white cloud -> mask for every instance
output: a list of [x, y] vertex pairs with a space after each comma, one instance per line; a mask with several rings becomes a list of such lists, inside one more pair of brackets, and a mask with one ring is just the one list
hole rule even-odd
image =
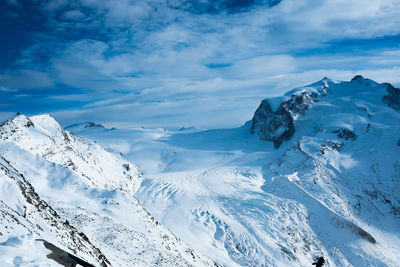
[[400, 5], [398, 0], [319, 0], [307, 1], [285, 0], [279, 5], [274, 7], [275, 11], [271, 16], [271, 21], [282, 24], [292, 32], [297, 32], [298, 35], [305, 34], [320, 38], [327, 40], [338, 38], [369, 38], [400, 33]]
[[65, 20], [77, 21], [81, 20], [85, 18], [85, 14], [83, 13], [79, 10], [67, 10], [69, 11], [65, 11], [62, 15], [62, 18]]
[[43, 3], [42, 5], [43, 9], [44, 9], [48, 12], [56, 11], [68, 5], [68, 0], [50, 0], [48, 1]]
[[[400, 6], [397, 0], [308, 0], [304, 1], [284, 0], [273, 8], [257, 5], [245, 12], [212, 14], [196, 14], [182, 10], [182, 0], [174, 0], [174, 9], [164, 0], [133, 1], [79, 0], [75, 1], [53, 0], [42, 6], [51, 18], [49, 23], [60, 34], [69, 35], [74, 28], [86, 34], [69, 39], [50, 57], [48, 73], [20, 71], [18, 75], [0, 74], [0, 84], [8, 88], [27, 86], [29, 80], [32, 87], [51, 87], [54, 81], [70, 86], [85, 89], [88, 93], [84, 100], [92, 98], [93, 102], [80, 110], [57, 113], [61, 118], [75, 120], [85, 117], [107, 122], [118, 120], [128, 123], [134, 121], [142, 123], [177, 123], [186, 125], [217, 126], [237, 126], [249, 118], [261, 99], [267, 96], [278, 95], [294, 87], [311, 83], [325, 76], [347, 80], [359, 73], [381, 81], [399, 83], [399, 72], [400, 56], [398, 50], [378, 43], [371, 51], [364, 51], [362, 46], [354, 51], [346, 51], [346, 44], [339, 45], [334, 42], [351, 38], [365, 39], [400, 33]], [[62, 38], [54, 41], [51, 35], [45, 51], [53, 52], [52, 42], [64, 42]], [[48, 99], [76, 100], [80, 95], [66, 95]], [[42, 43], [36, 43], [32, 53], [28, 57], [34, 57]], [[116, 91], [132, 92], [121, 97]], [[61, 21], [57, 21], [57, 13], [61, 14]], [[325, 48], [324, 53], [317, 50]]]
[[47, 88], [52, 87], [53, 83], [48, 74], [43, 72], [33, 70], [25, 69], [17, 72], [6, 74], [0, 74], [0, 84], [4, 86], [10, 88], [7, 90], [18, 89], [28, 89], [43, 88]]

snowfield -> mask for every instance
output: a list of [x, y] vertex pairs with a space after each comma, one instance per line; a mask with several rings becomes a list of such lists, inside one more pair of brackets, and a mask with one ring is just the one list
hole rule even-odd
[[[48, 115], [28, 117], [20, 115], [2, 124], [0, 128], [1, 137], [0, 146], [1, 155], [0, 190], [1, 217], [0, 232], [2, 238], [17, 237], [32, 233], [39, 239], [43, 239], [91, 264], [98, 266], [213, 266], [213, 262], [184, 243], [150, 215], [132, 195], [142, 178], [137, 167], [117, 154], [109, 153], [96, 143], [88, 142], [67, 132]], [[6, 261], [30, 258], [30, 251], [24, 251], [21, 247], [20, 254], [7, 256]], [[45, 253], [32, 263], [55, 265], [54, 261], [47, 259]], [[39, 250], [39, 255], [47, 250]]]
[[8, 240], [18, 239], [20, 248], [27, 242], [36, 242], [26, 237], [32, 233], [93, 264], [107, 266], [251, 266], [309, 266], [320, 256], [325, 257], [325, 266], [398, 266], [400, 261], [400, 136], [399, 89], [358, 76], [349, 81], [333, 81], [326, 78], [316, 83], [289, 91], [284, 96], [263, 101], [252, 120], [235, 129], [204, 130], [193, 127], [177, 129], [145, 128], [109, 129], [95, 123], [74, 124], [64, 129], [48, 115], [28, 117], [19, 115], [0, 126], [1, 175], [0, 180], [0, 234], [0, 252], [5, 251], [4, 262], [23, 259], [41, 264], [53, 264], [44, 257], [46, 250], [38, 244], [36, 258], [20, 249], [10, 252]]

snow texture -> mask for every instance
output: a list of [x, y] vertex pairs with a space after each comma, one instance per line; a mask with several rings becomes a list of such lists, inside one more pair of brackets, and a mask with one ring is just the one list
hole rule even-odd
[[36, 241], [32, 233], [19, 236], [13, 236], [8, 238], [4, 242], [0, 242], [0, 262], [3, 267], [24, 266], [62, 267], [56, 262], [49, 259], [47, 255], [51, 253], [51, 251], [45, 248], [42, 242]]
[[400, 201], [398, 191], [400, 187], [400, 148], [397, 144], [400, 136], [400, 114], [383, 99], [388, 93], [388, 84], [380, 84], [357, 75], [352, 81], [337, 82], [326, 78], [314, 84], [292, 90], [283, 96], [272, 101], [266, 100], [270, 109], [266, 113], [274, 117], [280, 105], [290, 115], [295, 131], [276, 146], [274, 138], [260, 140], [260, 135], [280, 136], [283, 131], [279, 127], [271, 132], [263, 132], [265, 121], [260, 120], [254, 134], [250, 134], [254, 124], [254, 120], [237, 129], [218, 129], [214, 130], [142, 128], [116, 129], [112, 132], [96, 129], [89, 130], [82, 127], [74, 127], [71, 131], [97, 141], [139, 164], [143, 172], [143, 181], [135, 195], [155, 218], [196, 249], [223, 266], [310, 266], [318, 257], [323, 256], [328, 266], [397, 266], [400, 261]]
[[[398, 266], [400, 261], [400, 156], [400, 114], [396, 107], [397, 89], [388, 84], [381, 84], [357, 75], [350, 81], [333, 81], [326, 78], [316, 83], [295, 89], [278, 98], [264, 100], [251, 121], [236, 129], [201, 130], [195, 127], [174, 129], [152, 128], [107, 129], [92, 123], [74, 124], [65, 131], [48, 115], [28, 117], [18, 115], [0, 127], [1, 174], [0, 185], [1, 238], [20, 237], [30, 233], [47, 240], [93, 264], [109, 266], [204, 266], [216, 264], [223, 266], [310, 266], [320, 255], [326, 259], [325, 266]], [[7, 252], [6, 261], [16, 258], [11, 252]], [[41, 250], [38, 260], [44, 259], [45, 250]], [[87, 141], [75, 135], [83, 136]]]
[[[193, 249], [178, 238], [151, 216], [132, 195], [141, 181], [141, 176], [137, 167], [117, 154], [108, 152], [96, 143], [88, 142], [65, 131], [54, 119], [47, 115], [28, 117], [20, 115], [4, 123], [0, 128], [1, 139], [0, 144], [1, 159], [0, 186], [0, 236], [8, 238], [34, 233], [37, 238], [45, 240], [70, 253], [96, 266], [212, 266], [213, 262]], [[6, 249], [5, 263], [17, 257], [31, 259], [29, 253], [15, 256]], [[46, 257], [46, 250], [39, 250], [38, 261]]]

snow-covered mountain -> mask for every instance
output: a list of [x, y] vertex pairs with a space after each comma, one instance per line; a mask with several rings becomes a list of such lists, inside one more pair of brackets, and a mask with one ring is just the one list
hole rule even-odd
[[223, 266], [310, 266], [316, 257], [323, 256], [328, 266], [397, 266], [400, 261], [400, 145], [400, 115], [399, 110], [400, 90], [389, 84], [380, 84], [357, 75], [350, 81], [333, 81], [327, 78], [308, 86], [293, 89], [281, 97], [268, 98], [263, 101], [255, 112], [253, 119], [240, 128], [202, 131], [187, 131], [141, 128], [94, 132], [77, 126], [72, 130], [122, 153], [142, 166], [143, 181], [135, 195], [154, 216], [185, 241]]
[[[0, 129], [0, 163], [1, 167], [0, 178], [0, 250], [2, 266], [13, 266], [19, 264], [45, 264], [58, 267], [56, 262], [48, 259], [39, 253], [47, 253], [41, 242], [45, 241], [95, 266], [170, 266], [213, 265], [212, 261], [198, 253], [179, 239], [150, 215], [132, 195], [141, 183], [142, 178], [138, 167], [116, 154], [110, 153], [94, 142], [88, 142], [65, 131], [49, 114], [29, 117], [19, 115], [3, 123]], [[30, 244], [37, 244], [39, 256], [23, 249]], [[23, 254], [11, 253], [10, 246]]]
[[[2, 173], [0, 198], [2, 218], [0, 233], [0, 251], [6, 251], [19, 239], [17, 251], [38, 239], [44, 239], [92, 264], [110, 266], [168, 266], [185, 265], [204, 266], [216, 263], [222, 266], [310, 266], [316, 257], [324, 256], [327, 266], [397, 266], [400, 261], [400, 106], [400, 90], [389, 84], [380, 84], [357, 75], [350, 81], [335, 81], [325, 78], [311, 85], [294, 89], [280, 97], [264, 99], [255, 112], [253, 118], [240, 128], [211, 130], [150, 128], [108, 129], [95, 123], [74, 124], [67, 129], [91, 142], [67, 132], [47, 115], [28, 117], [19, 115], [0, 126], [0, 145]], [[38, 246], [39, 253], [46, 253], [46, 248]]]
[[73, 171], [84, 178], [82, 182], [89, 187], [94, 187], [104, 189], [120, 189], [131, 194], [135, 192], [141, 181], [140, 173], [137, 166], [131, 164], [118, 155], [108, 153], [98, 144], [85, 142], [82, 138], [72, 135], [61, 127], [53, 118], [48, 115], [43, 115], [33, 116], [29, 118], [23, 115], [19, 115], [13, 119], [7, 121], [1, 126], [0, 131], [1, 139], [15, 144], [20, 148], [49, 161], [66, 166]]

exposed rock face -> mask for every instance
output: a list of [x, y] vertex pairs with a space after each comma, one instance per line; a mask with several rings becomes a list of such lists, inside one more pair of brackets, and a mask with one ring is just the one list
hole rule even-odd
[[296, 120], [298, 116], [305, 114], [313, 102], [317, 102], [319, 96], [325, 96], [328, 92], [328, 79], [324, 78], [320, 83], [321, 85], [317, 86], [317, 88], [303, 88], [292, 93], [290, 97], [285, 101], [281, 102], [275, 113], [272, 109], [268, 99], [264, 99], [254, 114], [252, 121], [251, 134], [258, 134], [261, 140], [270, 141], [274, 143], [275, 148], [279, 148], [283, 141], [289, 140], [295, 132], [294, 120]]
[[342, 127], [342, 129], [331, 131], [334, 133], [336, 133], [338, 138], [343, 138], [341, 139], [349, 140], [353, 141], [356, 140], [357, 136], [356, 135], [353, 131], [347, 129], [343, 129]]
[[290, 113], [286, 108], [281, 105], [276, 112], [273, 112], [267, 100], [263, 100], [253, 116], [252, 123], [251, 133], [257, 133], [261, 140], [269, 141], [273, 142], [275, 147], [277, 148], [281, 145], [283, 141], [288, 140], [292, 137], [295, 131], [293, 120]]
[[382, 101], [385, 103], [390, 107], [396, 110], [396, 111], [400, 111], [400, 89], [398, 88], [396, 88], [392, 85], [391, 84], [387, 84], [387, 95], [383, 96]]
[[85, 128], [89, 128], [96, 127], [105, 128], [103, 125], [95, 123], [96, 122], [88, 122], [86, 126], [85, 127]]
[[282, 103], [281, 105], [292, 114], [293, 118], [299, 115], [304, 115], [307, 110], [308, 110], [309, 106], [311, 106], [312, 102], [316, 102], [318, 101], [318, 97], [317, 93], [304, 91], [299, 95], [297, 95], [293, 94], [291, 99], [288, 100]]
[[351, 81], [355, 81], [362, 82], [366, 79], [364, 77], [360, 75], [358, 75], [354, 76], [351, 80]]

